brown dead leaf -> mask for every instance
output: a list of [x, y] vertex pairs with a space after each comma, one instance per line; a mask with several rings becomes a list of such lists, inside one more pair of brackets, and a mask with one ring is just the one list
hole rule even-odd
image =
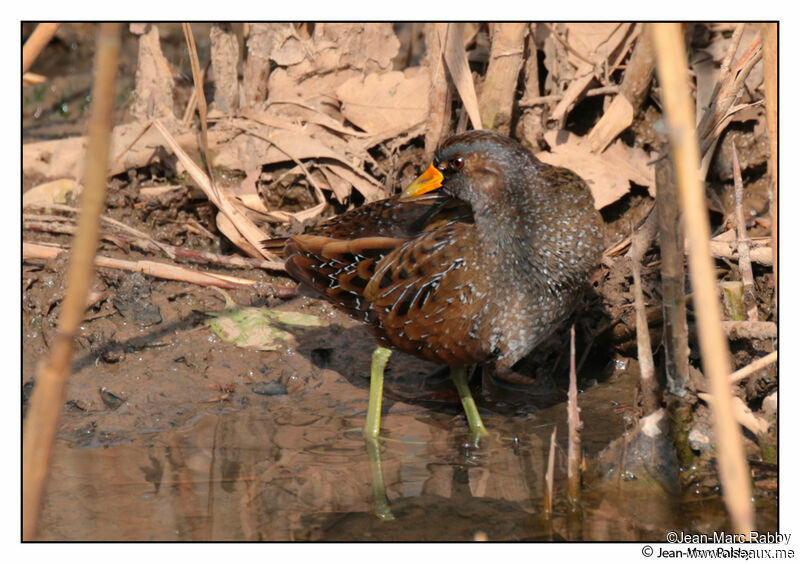
[[399, 52], [400, 42], [395, 34], [391, 23], [371, 23], [332, 23], [316, 24], [312, 40], [315, 49], [313, 61], [316, 71], [323, 72], [346, 68], [360, 69], [369, 73], [390, 70], [392, 66], [392, 62]]
[[268, 85], [270, 100], [290, 101], [301, 102], [313, 105], [332, 117], [336, 118], [339, 114], [338, 108], [330, 102], [335, 102], [337, 88], [345, 82], [353, 78], [362, 77], [364, 72], [353, 69], [344, 69], [326, 74], [314, 74], [307, 77], [297, 78], [290, 70], [279, 66], [270, 73]]
[[269, 80], [270, 98], [287, 99], [301, 98], [306, 100], [330, 96], [334, 98], [336, 89], [349, 79], [369, 73], [388, 71], [392, 69], [392, 61], [399, 51], [400, 44], [390, 23], [319, 23], [314, 26], [313, 35], [308, 39], [302, 39], [291, 24], [276, 24], [270, 58], [280, 66], [271, 73]]
[[82, 186], [72, 179], [68, 178], [64, 178], [38, 185], [25, 192], [22, 198], [23, 207], [30, 206], [48, 206], [54, 204], [66, 204], [69, 199], [77, 199], [82, 190]]
[[[608, 23], [574, 23], [564, 25], [564, 36], [559, 35], [560, 39], [569, 46], [567, 50], [569, 63], [576, 68], [574, 78], [551, 114], [550, 119], [563, 125], [567, 113], [588, 88], [593, 81], [598, 70], [605, 64], [610, 64], [609, 60], [618, 50], [632, 28], [632, 24]], [[560, 41], [550, 36], [549, 41]]]
[[[347, 141], [331, 134], [319, 126], [309, 126], [302, 131], [294, 130], [290, 131], [264, 125], [253, 120], [231, 119], [230, 125], [239, 129], [246, 134], [238, 136], [225, 146], [218, 149], [214, 161], [215, 166], [247, 170], [253, 167], [290, 161], [310, 159], [316, 161], [323, 159], [340, 163], [348, 168], [360, 180], [351, 184], [369, 200], [374, 200], [382, 194], [380, 183], [363, 170], [360, 163], [355, 162], [349, 155], [358, 153], [355, 149], [361, 146], [350, 147]], [[342, 178], [349, 180], [345, 175], [337, 171]]]
[[281, 66], [289, 66], [298, 64], [307, 58], [310, 54], [307, 45], [308, 41], [304, 40], [300, 37], [295, 29], [293, 24], [289, 23], [273, 24], [270, 30], [271, 47], [269, 50], [269, 56], [275, 63]]
[[[721, 63], [727, 53], [730, 44], [731, 38], [720, 33], [714, 35], [709, 45], [703, 49], [716, 63]], [[760, 34], [760, 24], [756, 23], [746, 23], [740, 42], [733, 58], [733, 62], [739, 60], [746, 52], [753, 39]], [[763, 81], [763, 65], [760, 61], [754, 67], [745, 81], [749, 90], [754, 92]]]
[[330, 189], [339, 202], [344, 203], [352, 191], [353, 185], [334, 172], [329, 166], [322, 166], [320, 169], [324, 175]]
[[367, 202], [369, 202], [386, 197], [385, 196], [384, 188], [375, 181], [366, 179], [363, 175], [355, 173], [351, 167], [343, 165], [337, 162], [327, 162], [324, 166], [332, 171], [343, 179], [364, 196]]
[[591, 131], [588, 136], [589, 141], [593, 151], [598, 152], [605, 150], [609, 143], [633, 123], [634, 113], [631, 103], [622, 95], [617, 95], [604, 113], [601, 119]]
[[536, 154], [541, 160], [552, 165], [568, 168], [583, 178], [589, 186], [594, 199], [596, 208], [600, 209], [616, 201], [629, 192], [631, 182], [647, 187], [651, 195], [655, 193], [654, 168], [648, 165], [650, 158], [642, 149], [629, 147], [619, 139], [604, 152], [599, 155], [592, 153], [590, 141], [585, 137], [580, 137], [564, 130], [558, 131], [553, 130], [545, 134], [545, 138], [552, 151]]
[[[593, 23], [568, 23], [564, 25], [564, 39], [576, 52], [569, 51], [569, 59], [573, 66], [578, 67], [581, 59], [575, 54], [578, 53], [587, 59], [596, 63], [609, 57], [631, 25], [612, 22], [595, 22]], [[615, 32], [622, 32], [613, 38]]]
[[423, 69], [417, 68], [405, 72], [395, 71], [381, 74], [373, 73], [364, 77], [352, 78], [340, 86], [335, 93], [342, 103], [341, 111], [345, 118], [366, 132], [376, 134], [387, 130], [412, 127], [425, 119], [428, 111], [428, 92], [431, 84], [427, 72]]

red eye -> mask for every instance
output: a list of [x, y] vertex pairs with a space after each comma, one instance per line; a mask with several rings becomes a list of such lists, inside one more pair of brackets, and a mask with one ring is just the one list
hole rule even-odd
[[453, 159], [450, 161], [450, 166], [454, 169], [459, 169], [463, 167], [464, 163], [464, 159], [462, 157], [458, 157]]

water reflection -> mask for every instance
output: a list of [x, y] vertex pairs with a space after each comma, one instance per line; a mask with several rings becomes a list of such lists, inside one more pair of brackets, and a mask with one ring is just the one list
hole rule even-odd
[[[715, 500], [688, 504], [663, 492], [619, 495], [587, 489], [582, 507], [570, 511], [564, 504], [564, 452], [557, 448], [555, 509], [551, 521], [543, 518], [541, 511], [550, 434], [554, 423], [565, 430], [563, 405], [522, 418], [488, 414], [485, 420], [491, 434], [479, 450], [469, 446], [464, 418], [420, 409], [397, 410], [385, 416], [384, 433], [378, 445], [387, 505], [375, 504], [375, 476], [361, 432], [363, 416], [342, 416], [333, 409], [312, 413], [288, 404], [202, 416], [190, 428], [135, 437], [132, 442], [103, 448], [79, 448], [59, 440], [39, 531], [43, 540], [469, 540], [486, 537], [490, 540], [663, 540], [666, 530], [696, 530], [703, 527], [724, 528], [727, 524], [722, 506]], [[605, 416], [604, 424], [588, 426], [584, 438], [587, 449], [604, 444], [619, 433], [622, 423]], [[761, 528], [775, 527], [776, 506], [759, 513]], [[587, 413], [591, 412], [590, 393], [582, 394]], [[377, 518], [376, 511], [393, 516], [394, 520]], [[558, 445], [566, 444], [561, 434]]]
[[[65, 442], [58, 443], [41, 529], [44, 539], [228, 540], [233, 539], [268, 540], [321, 539], [328, 528], [336, 538], [371, 538], [360, 521], [376, 521], [373, 485], [368, 453], [359, 431], [360, 419], [266, 413], [254, 411], [203, 417], [189, 429], [153, 435], [128, 444], [99, 449], [74, 448]], [[495, 435], [485, 450], [464, 451], [452, 433], [408, 415], [396, 415], [380, 444], [382, 469], [391, 511], [399, 516], [414, 515], [413, 520], [402, 519], [390, 530], [410, 538], [421, 534], [426, 538], [471, 538], [477, 529], [486, 531], [486, 522], [497, 500], [505, 503], [501, 521], [521, 520], [535, 514], [544, 467], [538, 441], [532, 438], [516, 457], [510, 443]], [[453, 521], [430, 512], [434, 505], [441, 512], [446, 499], [454, 512], [467, 521], [458, 531]], [[352, 523], [352, 530], [342, 530], [343, 523]], [[419, 510], [428, 515], [423, 520], [416, 515]]]

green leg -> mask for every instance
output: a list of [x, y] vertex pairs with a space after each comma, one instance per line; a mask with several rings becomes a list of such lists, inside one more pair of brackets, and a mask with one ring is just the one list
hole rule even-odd
[[369, 399], [366, 424], [363, 433], [366, 438], [377, 438], [380, 430], [380, 424], [382, 400], [384, 375], [384, 370], [392, 351], [386, 348], [378, 346], [374, 351], [372, 356]]
[[396, 519], [392, 514], [386, 492], [381, 463], [380, 447], [377, 438], [373, 437], [365, 437], [365, 441], [367, 448], [368, 458], [370, 466], [375, 515], [382, 520], [388, 521]]
[[476, 440], [484, 436], [489, 435], [481, 419], [467, 382], [466, 375], [466, 369], [463, 367], [451, 367], [451, 376], [455, 384], [463, 406], [468, 422], [473, 439]]
[[378, 441], [382, 403], [384, 370], [392, 351], [386, 348], [378, 346], [374, 351], [372, 356], [369, 399], [366, 422], [363, 432], [366, 444], [371, 474], [375, 514], [382, 520], [394, 520], [386, 494], [381, 462], [380, 449]]

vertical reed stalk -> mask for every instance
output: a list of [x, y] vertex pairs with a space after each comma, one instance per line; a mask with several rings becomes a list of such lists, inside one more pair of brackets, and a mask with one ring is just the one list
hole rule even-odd
[[770, 152], [769, 169], [771, 177], [772, 195], [770, 208], [772, 217], [771, 236], [771, 245], [773, 257], [773, 269], [775, 290], [774, 309], [774, 317], [777, 322], [778, 315], [778, 257], [777, 248], [778, 226], [778, 191], [779, 173], [777, 164], [778, 154], [778, 69], [777, 65], [778, 49], [778, 23], [766, 23], [761, 25], [764, 41], [763, 59], [764, 63], [764, 81], [768, 129], [770, 144]]
[[82, 208], [69, 266], [67, 290], [49, 360], [40, 365], [28, 415], [25, 421], [23, 439], [23, 540], [34, 539], [51, 457], [62, 407], [64, 389], [71, 366], [72, 342], [84, 313], [86, 300], [93, 272], [93, 263], [98, 244], [99, 220], [104, 202], [117, 60], [120, 47], [120, 23], [104, 23], [99, 25], [91, 113], [88, 125], [88, 139]]
[[568, 500], [574, 507], [580, 499], [581, 479], [581, 442], [580, 435], [581, 423], [577, 401], [578, 395], [575, 362], [575, 334], [573, 325], [570, 331], [570, 365], [569, 386], [567, 407], [568, 417], [568, 449], [567, 453], [568, 461]]
[[26, 41], [23, 47], [22, 56], [22, 74], [26, 73], [34, 63], [38, 56], [51, 40], [60, 25], [59, 23], [40, 23]]
[[745, 534], [754, 529], [754, 510], [751, 499], [751, 489], [741, 430], [734, 417], [731, 386], [729, 382], [730, 362], [726, 338], [721, 326], [721, 314], [709, 245], [710, 231], [704, 191], [698, 172], [700, 168], [700, 157], [695, 126], [695, 114], [688, 83], [689, 74], [681, 25], [673, 23], [659, 23], [650, 25], [656, 47], [658, 76], [663, 92], [662, 97], [675, 165], [681, 206], [689, 241], [689, 263], [704, 372], [710, 383], [711, 392], [714, 397], [713, 405], [714, 427], [717, 444], [717, 460], [724, 501], [736, 532]]

